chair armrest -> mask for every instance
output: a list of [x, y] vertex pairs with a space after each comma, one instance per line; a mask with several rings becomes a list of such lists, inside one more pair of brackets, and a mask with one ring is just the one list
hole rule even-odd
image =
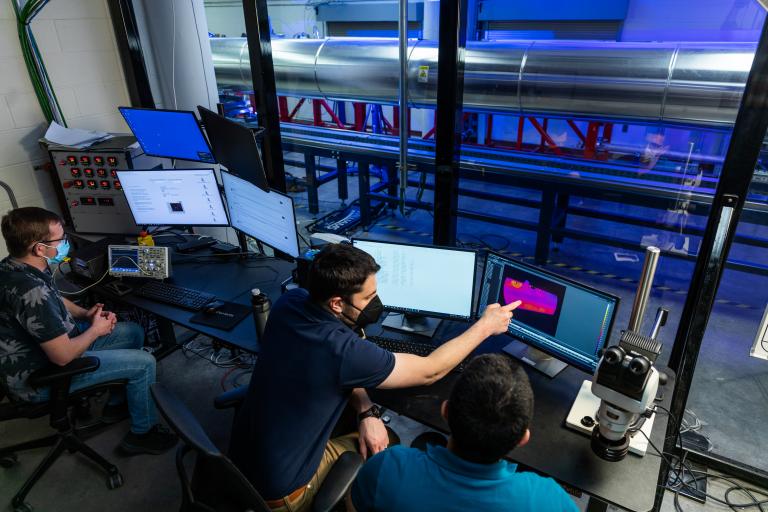
[[344, 452], [336, 461], [321, 485], [313, 502], [312, 509], [313, 512], [330, 512], [336, 504], [343, 500], [348, 490], [351, 486], [363, 464], [363, 459], [357, 452]]
[[82, 357], [75, 359], [66, 365], [62, 366], [51, 364], [43, 368], [32, 373], [28, 379], [28, 383], [34, 387], [46, 386], [63, 379], [70, 378], [76, 375], [92, 372], [99, 368], [100, 364], [98, 357], [88, 356], [90, 357]]
[[214, 398], [214, 407], [217, 409], [237, 408], [242, 404], [246, 396], [248, 388], [247, 386], [240, 386], [220, 394]]

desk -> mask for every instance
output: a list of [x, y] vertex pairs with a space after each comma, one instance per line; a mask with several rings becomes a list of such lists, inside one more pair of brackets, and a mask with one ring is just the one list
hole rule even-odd
[[[653, 509], [656, 497], [658, 479], [662, 461], [650, 446], [645, 458], [630, 454], [621, 462], [606, 462], [592, 453], [589, 438], [564, 426], [565, 419], [583, 381], [589, 377], [586, 373], [570, 367], [552, 380], [528, 366], [523, 365], [529, 377], [535, 395], [534, 416], [531, 428], [531, 441], [525, 446], [509, 453], [509, 459], [587, 493], [599, 500], [633, 511], [645, 511]], [[458, 374], [452, 373], [431, 386], [392, 390], [368, 390], [373, 401], [437, 430], [448, 432], [448, 425], [440, 415], [440, 403], [447, 398]], [[656, 415], [651, 441], [662, 450], [668, 418], [663, 412]], [[467, 326], [443, 321], [434, 338], [444, 340], [461, 332]], [[497, 352], [511, 340], [507, 335], [490, 338], [479, 348], [478, 352]], [[660, 404], [668, 408], [674, 383], [672, 378], [663, 389], [665, 400]], [[385, 335], [396, 337], [392, 330]]]
[[[202, 252], [191, 255], [174, 255], [172, 262], [172, 276], [169, 283], [213, 294], [221, 300], [250, 305], [250, 289], [258, 288], [268, 295], [274, 304], [280, 295], [280, 283], [290, 276], [295, 264], [269, 257], [251, 257], [246, 260], [240, 260], [236, 256], [224, 258], [219, 256], [206, 257], [206, 253]], [[140, 297], [132, 293], [121, 296], [117, 296], [98, 284], [92, 289], [95, 293], [113, 301], [136, 307], [152, 313], [164, 319], [208, 336], [223, 343], [250, 353], [257, 353], [259, 348], [254, 321], [248, 316], [229, 331], [189, 322], [195, 312]]]

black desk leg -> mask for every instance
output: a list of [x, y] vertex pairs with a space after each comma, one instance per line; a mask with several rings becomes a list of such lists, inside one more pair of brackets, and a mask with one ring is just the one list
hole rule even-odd
[[319, 212], [318, 187], [317, 182], [315, 159], [315, 156], [305, 152], [304, 157], [306, 176], [307, 189], [309, 212], [315, 214]]
[[589, 497], [585, 511], [586, 512], [607, 512], [608, 508], [608, 504], [597, 499], [593, 497]]
[[336, 160], [337, 164], [337, 173], [338, 191], [339, 199], [344, 200], [348, 199], [348, 193], [347, 170], [347, 160], [340, 158]]
[[[570, 196], [569, 194], [558, 194], [557, 197], [554, 216], [554, 226], [558, 229], [563, 229], [566, 227], [568, 207]], [[562, 243], [564, 238], [561, 234], [554, 234], [552, 237], [553, 242], [558, 243]]]
[[369, 163], [360, 161], [358, 164], [358, 178], [359, 200], [360, 217], [361, 221], [361, 227], [366, 231], [370, 221], [370, 199], [369, 195], [370, 191], [370, 182]]
[[[387, 177], [387, 192], [389, 196], [397, 198], [399, 193], [399, 175], [394, 165], [388, 165], [384, 167]], [[396, 203], [390, 203], [390, 207], [394, 209], [397, 207]]]
[[541, 206], [537, 231], [535, 255], [535, 262], [540, 265], [544, 265], [548, 260], [551, 237], [551, 231], [554, 214], [557, 195], [554, 191], [544, 190], [542, 193]]
[[[159, 360], [167, 356], [180, 347], [179, 340], [177, 340], [173, 322], [165, 318], [155, 316], [159, 335], [161, 342], [161, 346], [154, 354], [157, 360]], [[182, 344], [187, 342], [189, 340], [182, 340]]]

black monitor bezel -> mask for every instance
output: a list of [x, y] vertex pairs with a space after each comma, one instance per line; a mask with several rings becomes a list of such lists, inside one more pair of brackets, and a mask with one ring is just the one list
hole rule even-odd
[[448, 314], [430, 311], [422, 310], [415, 311], [405, 308], [390, 307], [385, 305], [385, 309], [392, 312], [400, 313], [421, 315], [436, 318], [460, 321], [458, 320], [468, 321], [473, 319], [476, 308], [476, 303], [475, 298], [477, 290], [477, 269], [479, 252], [473, 249], [447, 246], [440, 246], [429, 244], [422, 244], [390, 241], [369, 239], [370, 238], [352, 238], [351, 241], [353, 246], [356, 241], [382, 243], [392, 245], [396, 245], [425, 248], [448, 250], [464, 252], [470, 252], [474, 254], [474, 262], [470, 311], [468, 316]]
[[[213, 157], [220, 165], [224, 166], [229, 173], [254, 184], [263, 190], [269, 192], [271, 188], [269, 184], [264, 165], [261, 159], [261, 153], [255, 136], [252, 130], [243, 124], [237, 122], [200, 105], [197, 108], [211, 148]], [[259, 176], [253, 179], [238, 170], [232, 169], [223, 162], [221, 156], [216, 154], [215, 145], [213, 141], [217, 138], [212, 136], [210, 128], [209, 117], [216, 118], [220, 121], [231, 126], [236, 129], [241, 130], [243, 134], [248, 133], [253, 143], [252, 147], [256, 150], [256, 162], [258, 166]]]
[[[236, 174], [224, 170], [220, 170], [222, 177], [222, 181], [221, 185], [223, 190], [223, 196], [225, 200], [225, 210], [230, 222], [229, 226], [245, 235], [254, 239], [270, 247], [274, 250], [293, 258], [298, 258], [301, 254], [301, 244], [300, 244], [298, 228], [296, 225], [296, 219], [295, 204], [293, 199], [290, 195], [271, 189], [265, 191], [256, 184]], [[234, 226], [231, 222], [229, 199], [226, 195], [226, 188], [224, 184], [224, 176], [226, 175], [239, 179], [267, 193], [275, 193], [289, 200], [290, 200], [294, 218], [293, 224], [296, 237], [298, 255], [294, 256], [284, 252], [280, 249], [273, 246], [260, 238]]]
[[[168, 158], [176, 160], [182, 160], [202, 163], [207, 164], [217, 164], [214, 153], [208, 140], [200, 125], [200, 123], [194, 111], [188, 110], [166, 109], [139, 107], [118, 106], [118, 109], [129, 128], [144, 152], [145, 155], [163, 158]], [[183, 157], [171, 155], [166, 155], [148, 152], [139, 137], [135, 133], [130, 123], [123, 112], [124, 108], [126, 110], [138, 110], [162, 112], [186, 113], [191, 115], [194, 120], [200, 134], [209, 151], [213, 161], [209, 161], [198, 159], [191, 159]]]
[[214, 180], [226, 219], [226, 224], [191, 224], [187, 223], [179, 224], [157, 223], [141, 223], [136, 222], [136, 218], [123, 188], [123, 194], [126, 198], [126, 203], [133, 218], [134, 222], [137, 226], [151, 226], [186, 227], [190, 226], [199, 227], [230, 227], [230, 221], [227, 207], [221, 192], [214, 168], [185, 168], [183, 169], [148, 169], [144, 170], [138, 169], [131, 169], [117, 170], [118, 178], [121, 182], [120, 173], [128, 172], [128, 173], [151, 172], [173, 172], [177, 171], [181, 172], [198, 171], [210, 171], [213, 175]]
[[[563, 281], [568, 284], [579, 287], [588, 291], [616, 301], [612, 316], [607, 329], [605, 339], [602, 346], [598, 350], [604, 349], [608, 344], [613, 327], [617, 316], [618, 310], [621, 300], [619, 296], [606, 292], [543, 268], [497, 252], [488, 250], [485, 255], [485, 259], [483, 262], [483, 269], [482, 278], [480, 282], [480, 289], [481, 291], [488, 270], [487, 260], [489, 255], [493, 255], [520, 265], [523, 267], [543, 273]], [[514, 339], [531, 347], [546, 353], [557, 359], [588, 373], [594, 374], [595, 368], [585, 366], [578, 361], [564, 360], [561, 354], [557, 354], [545, 347], [529, 343], [514, 335], [507, 330], [504, 334]], [[476, 313], [475, 317], [478, 318], [483, 314], [479, 310], [481, 301], [481, 297], [478, 295], [476, 307]]]

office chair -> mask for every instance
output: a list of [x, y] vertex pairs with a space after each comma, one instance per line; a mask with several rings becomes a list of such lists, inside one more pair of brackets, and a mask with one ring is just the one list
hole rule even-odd
[[[72, 453], [80, 452], [105, 470], [107, 474], [107, 487], [112, 490], [123, 485], [123, 478], [118, 469], [81, 440], [75, 428], [75, 422], [71, 419], [70, 409], [80, 404], [83, 399], [117, 386], [124, 386], [127, 380], [108, 381], [73, 392], [69, 389], [73, 377], [97, 370], [101, 361], [96, 357], [80, 357], [61, 367], [52, 364], [32, 373], [28, 379], [29, 384], [34, 387], [50, 386], [50, 397], [48, 401], [36, 403], [28, 402], [7, 402], [0, 403], [0, 421], [25, 418], [32, 419], [48, 415], [50, 426], [57, 430], [57, 433], [40, 439], [24, 442], [0, 449], [0, 467], [9, 468], [18, 463], [17, 452], [49, 446], [53, 446], [12, 499], [13, 512], [28, 512], [32, 510], [30, 505], [23, 500], [40, 478], [65, 451]], [[0, 402], [7, 394], [0, 388]]]
[[[199, 423], [186, 406], [172, 393], [160, 384], [153, 384], [151, 388], [152, 395], [162, 416], [183, 442], [177, 451], [176, 464], [182, 486], [182, 499], [181, 512], [245, 511], [256, 512], [271, 512], [259, 493], [232, 462], [210, 440]], [[342, 501], [362, 465], [362, 459], [358, 453], [345, 452], [336, 462], [319, 489], [312, 506], [313, 512], [329, 512]], [[197, 454], [191, 479], [184, 464], [184, 457], [193, 451]]]

